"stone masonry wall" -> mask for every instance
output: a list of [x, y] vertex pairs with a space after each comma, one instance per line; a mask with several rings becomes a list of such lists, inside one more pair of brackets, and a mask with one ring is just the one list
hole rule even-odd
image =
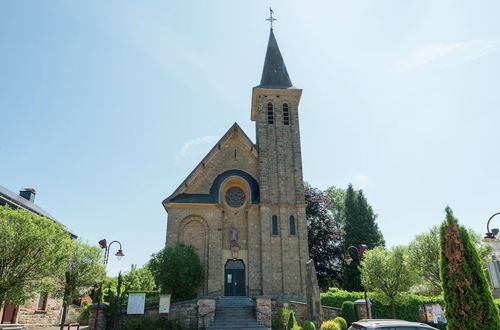
[[[309, 320], [308, 308], [306, 303], [276, 299], [272, 299], [271, 305], [272, 307], [272, 319], [277, 318], [279, 311], [283, 308], [291, 309], [295, 312], [296, 318], [299, 324], [302, 324], [305, 320]], [[322, 306], [323, 320], [327, 320], [332, 319], [340, 315], [340, 309], [326, 306]]]
[[[298, 89], [285, 90], [277, 89], [254, 89], [254, 95], [258, 96], [256, 115], [256, 132], [259, 155], [259, 181], [261, 192], [262, 249], [263, 267], [263, 294], [293, 300], [305, 301], [305, 265], [308, 260], [307, 234], [306, 227], [304, 193], [300, 139], [298, 109], [301, 93]], [[279, 224], [279, 233], [269, 238], [271, 228], [267, 229], [267, 223], [271, 222], [272, 216], [277, 216]], [[283, 103], [288, 104], [290, 116], [289, 126], [283, 123]], [[290, 235], [290, 216], [295, 217], [296, 235]], [[273, 123], [268, 123], [268, 103], [273, 104]]]
[[17, 318], [17, 323], [23, 324], [25, 330], [34, 330], [46, 328], [58, 325], [62, 315], [62, 299], [48, 298], [46, 309], [43, 311], [37, 310], [39, 297], [37, 297], [26, 304], [19, 307]]

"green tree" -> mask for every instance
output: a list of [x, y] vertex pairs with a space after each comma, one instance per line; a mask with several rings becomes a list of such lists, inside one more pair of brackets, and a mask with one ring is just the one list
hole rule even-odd
[[[119, 319], [121, 314], [121, 304], [126, 301], [125, 295], [122, 290], [123, 277], [120, 271], [119, 274], [116, 278], [115, 276], [116, 282], [108, 282], [108, 289], [105, 298], [109, 305], [107, 310], [105, 314], [106, 320], [106, 329], [114, 329], [118, 324]], [[116, 283], [116, 287], [112, 289], [111, 285]]]
[[395, 304], [396, 300], [401, 293], [409, 290], [411, 286], [415, 283], [416, 277], [409, 266], [407, 257], [405, 253], [406, 248], [402, 246], [398, 246], [388, 250], [382, 247], [375, 247], [374, 249], [366, 251], [362, 262], [361, 273], [361, 278], [363, 285], [371, 290], [381, 293], [388, 301], [391, 306], [393, 318], [396, 318], [395, 311]]
[[[342, 209], [343, 215], [343, 248], [346, 252], [349, 246], [354, 246], [358, 248], [363, 244], [367, 245], [369, 249], [379, 246], [384, 246], [385, 242], [376, 222], [377, 215], [373, 211], [372, 207], [368, 203], [362, 191], [355, 191], [350, 183], [345, 193], [344, 204]], [[362, 291], [359, 267], [359, 261], [356, 256], [353, 256], [355, 262], [350, 264], [344, 263], [342, 283], [342, 288], [349, 291]]]
[[21, 209], [12, 209], [6, 205], [0, 207], [0, 307], [4, 304], [14, 304], [21, 305], [38, 292], [47, 292], [48, 288], [53, 288], [67, 268], [69, 257], [71, 253], [71, 238], [61, 225], [49, 219]]
[[449, 329], [465, 330], [470, 329], [500, 329], [500, 321], [498, 311], [493, 301], [492, 295], [476, 249], [471, 241], [467, 230], [459, 225], [450, 207], [446, 207], [446, 219], [440, 229], [440, 238], [441, 254], [440, 265], [443, 294], [446, 306], [445, 313]]
[[329, 210], [330, 205], [328, 197], [320, 190], [306, 185], [305, 190], [306, 212], [309, 249], [309, 255], [314, 261], [319, 286], [323, 289], [325, 289], [340, 282], [343, 256], [343, 251], [340, 244], [341, 240], [341, 231], [332, 216]]
[[193, 246], [180, 243], [173, 247], [167, 247], [152, 255], [152, 259], [149, 261], [148, 266], [162, 291], [172, 293], [172, 302], [192, 299], [197, 296], [197, 290], [202, 286], [204, 277], [204, 271], [200, 260]]
[[343, 226], [344, 224], [344, 204], [346, 194], [346, 190], [341, 188], [337, 188], [332, 186], [327, 188], [325, 192], [329, 200], [329, 209], [334, 219], [338, 225]]
[[62, 296], [63, 300], [63, 312], [60, 329], [63, 330], [66, 318], [67, 307], [75, 300], [81, 298], [85, 293], [89, 292], [92, 287], [101, 282], [104, 278], [106, 273], [102, 261], [103, 256], [101, 249], [78, 241], [73, 241], [70, 248], [71, 253], [69, 261], [68, 267], [64, 273], [64, 279], [62, 284], [55, 293], [56, 296]]
[[136, 290], [140, 290], [151, 291], [156, 289], [155, 280], [151, 271], [147, 265], [141, 268], [137, 268], [137, 265], [132, 264], [129, 272], [125, 273], [123, 280], [123, 285], [126, 292]]
[[[408, 252], [410, 263], [414, 271], [419, 276], [418, 288], [419, 292], [428, 295], [440, 295], [442, 291], [439, 264], [440, 249], [439, 234], [440, 230], [438, 226], [434, 226], [429, 231], [419, 235], [408, 245]], [[471, 229], [467, 230], [472, 243], [477, 248], [483, 269], [486, 269], [486, 265], [489, 260], [489, 256], [491, 252], [491, 245], [482, 242], [480, 235], [475, 232]]]

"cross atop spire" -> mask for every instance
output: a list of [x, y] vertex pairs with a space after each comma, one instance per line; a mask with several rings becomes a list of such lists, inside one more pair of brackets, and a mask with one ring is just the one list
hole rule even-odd
[[273, 28], [273, 22], [277, 20], [277, 19], [273, 17], [274, 12], [271, 7], [269, 7], [270, 15], [270, 17], [266, 19], [266, 20], [270, 22], [270, 26], [272, 30]]

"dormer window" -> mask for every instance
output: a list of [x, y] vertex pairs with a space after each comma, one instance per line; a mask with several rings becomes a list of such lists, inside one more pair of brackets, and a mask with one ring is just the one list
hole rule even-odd
[[289, 125], [289, 107], [287, 103], [284, 103], [282, 107], [283, 113], [283, 124], [285, 125]]
[[267, 110], [268, 124], [274, 124], [273, 104], [270, 101], [267, 105]]

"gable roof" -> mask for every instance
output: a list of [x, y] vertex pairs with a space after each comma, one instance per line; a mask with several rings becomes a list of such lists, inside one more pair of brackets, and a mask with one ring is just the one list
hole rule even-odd
[[240, 134], [245, 142], [249, 147], [252, 152], [257, 158], [257, 151], [256, 146], [250, 139], [237, 123], [235, 122], [229, 129], [222, 137], [207, 154], [186, 178], [177, 188], [173, 193], [162, 201], [162, 203], [164, 206], [171, 201], [178, 195], [182, 193], [183, 188], [200, 173], [208, 159], [209, 159], [219, 150], [220, 146], [224, 144], [235, 134]]
[[0, 205], [8, 204], [12, 207], [16, 208], [20, 208], [44, 217], [48, 218], [57, 223], [61, 225], [73, 238], [77, 238], [77, 236], [65, 226], [54, 218], [54, 217], [37, 205], [4, 187], [0, 185]]

